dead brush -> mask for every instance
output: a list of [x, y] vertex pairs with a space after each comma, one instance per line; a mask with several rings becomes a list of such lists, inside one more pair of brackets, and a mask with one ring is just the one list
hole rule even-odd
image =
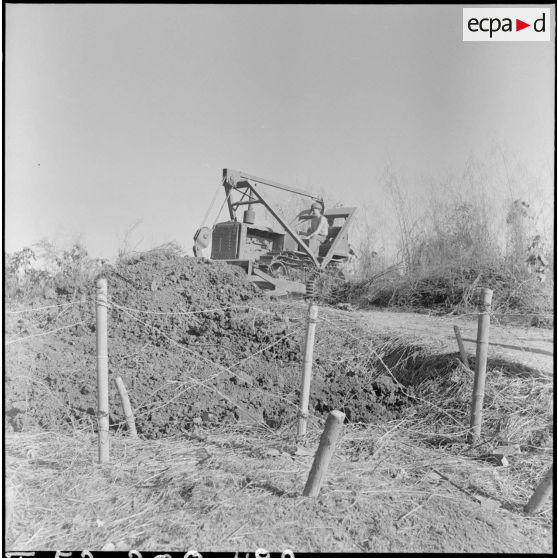
[[[7, 508], [14, 511], [6, 533], [6, 547], [24, 551], [33, 549], [78, 548], [128, 551], [132, 549], [145, 551], [226, 550], [230, 548], [311, 551], [366, 551], [370, 528], [380, 527], [373, 549], [387, 551], [392, 544], [404, 549], [407, 539], [397, 536], [407, 517], [434, 501], [462, 510], [466, 514], [477, 514], [478, 504], [469, 496], [482, 490], [487, 497], [516, 506], [525, 498], [527, 490], [505, 491], [516, 480], [502, 471], [499, 475], [461, 455], [448, 456], [447, 452], [415, 442], [412, 419], [400, 419], [377, 425], [346, 425], [318, 500], [301, 496], [320, 432], [313, 428], [303, 447], [294, 443], [290, 434], [278, 435], [246, 423], [196, 431], [190, 435], [159, 440], [141, 441], [113, 435], [110, 464], [98, 465], [96, 437], [79, 430], [68, 436], [49, 431], [34, 435], [18, 433], [6, 437], [6, 483], [13, 493]], [[430, 475], [434, 468], [443, 472], [470, 495], [443, 481], [432, 482]], [[440, 519], [436, 513], [421, 518], [432, 529]], [[428, 541], [417, 541], [419, 550], [428, 550]]]
[[[388, 339], [367, 334], [354, 323], [342, 325], [340, 312], [337, 321], [323, 324], [321, 332], [322, 346], [334, 352], [343, 364], [346, 358], [353, 367], [365, 370], [372, 383], [381, 375], [388, 375], [402, 386], [402, 393], [407, 396], [407, 403], [398, 416], [409, 419], [408, 427], [424, 433], [422, 441], [448, 447], [455, 445], [456, 451], [463, 451], [468, 448], [464, 442], [470, 419], [470, 407], [474, 373], [460, 362], [457, 354], [449, 353], [436, 354], [431, 347], [417, 346], [411, 339], [392, 337]], [[551, 379], [531, 372], [521, 365], [499, 360], [489, 361], [483, 413], [482, 436], [485, 446], [478, 451], [482, 452], [502, 444], [519, 444], [526, 455], [533, 455], [533, 460], [548, 463], [548, 450], [553, 444], [553, 387]], [[536, 486], [540, 467], [520, 467], [512, 477], [522, 486]]]
[[[503, 370], [501, 361], [498, 368], [489, 362], [483, 414], [483, 430], [485, 438], [492, 438], [501, 442], [507, 442], [534, 447], [550, 445], [552, 433], [553, 391], [552, 382], [547, 378], [535, 376], [525, 377], [522, 366], [520, 376], [514, 375], [514, 365], [508, 362]], [[419, 404], [415, 409], [416, 416], [436, 424], [451, 425], [447, 413], [467, 426], [469, 421], [470, 405], [473, 382], [473, 373], [459, 362], [455, 355], [427, 355], [420, 351], [414, 351], [397, 361], [392, 369], [394, 374], [407, 386], [413, 386], [415, 396], [434, 405]], [[445, 414], [436, 410], [443, 409]]]
[[[278, 527], [283, 542], [276, 547], [311, 547], [303, 530], [295, 539], [289, 537], [299, 512], [296, 507], [302, 503], [301, 493], [311, 460], [312, 450], [297, 457], [297, 447], [292, 438], [273, 435], [261, 428], [246, 424], [237, 424], [232, 427], [201, 429], [189, 436], [146, 442], [112, 435], [110, 464], [100, 466], [97, 462], [96, 437], [78, 430], [71, 435], [49, 432], [32, 435], [20, 433], [6, 437], [7, 468], [5, 477], [13, 495], [7, 507], [12, 511], [6, 539], [8, 547], [22, 549], [82, 548], [128, 550], [132, 548], [144, 550], [202, 548], [226, 549], [240, 541], [248, 547], [258, 542], [249, 536], [258, 532], [264, 536]], [[315, 449], [319, 431], [308, 436], [307, 443]], [[281, 515], [291, 515], [291, 521], [284, 521]], [[279, 507], [279, 516], [272, 510]]]
[[[233, 447], [236, 455], [253, 450], [252, 445], [244, 442], [242, 435], [228, 436], [229, 443], [225, 440], [226, 432], [216, 434], [209, 444], [204, 435], [185, 443], [174, 438], [145, 442], [117, 436], [112, 436], [111, 463], [105, 466], [97, 464], [96, 437], [76, 430], [72, 436], [49, 432], [33, 435], [19, 435], [6, 438], [7, 464], [7, 482], [13, 489], [13, 518], [7, 534], [8, 546], [20, 549], [78, 547], [96, 550], [111, 542], [119, 551], [134, 548], [156, 549], [169, 544], [177, 549], [193, 544], [195, 526], [203, 523], [204, 517], [227, 499], [234, 501], [234, 493], [243, 488], [243, 482], [221, 467], [224, 455]], [[150, 538], [159, 531], [154, 525], [163, 526], [167, 539]], [[179, 542], [169, 540], [169, 532], [186, 537]], [[44, 514], [46, 508], [53, 512]]]
[[[482, 285], [489, 285], [494, 292], [493, 312], [499, 315], [500, 319], [509, 314], [517, 318], [523, 316], [523, 322], [530, 323], [534, 317], [542, 317], [552, 313], [553, 290], [554, 282], [551, 277], [548, 282], [542, 283], [524, 269], [509, 268], [504, 262], [482, 262], [477, 265], [451, 261], [443, 265], [425, 266], [408, 271], [403, 275], [396, 273], [398, 266], [392, 266], [367, 278], [344, 283], [331, 290], [327, 301], [332, 304], [346, 302], [358, 306], [396, 307], [414, 311], [445, 314], [452, 313], [458, 314], [476, 312], [476, 289]], [[548, 321], [540, 320], [540, 325], [544, 326]]]

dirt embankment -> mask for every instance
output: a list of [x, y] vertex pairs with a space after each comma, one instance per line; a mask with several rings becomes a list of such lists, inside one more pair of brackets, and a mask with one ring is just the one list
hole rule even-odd
[[[222, 263], [155, 252], [139, 255], [117, 266], [105, 269], [109, 285], [109, 326], [110, 420], [115, 427], [124, 421], [113, 378], [120, 375], [126, 384], [137, 418], [138, 431], [145, 437], [162, 437], [191, 428], [194, 419], [209, 422], [256, 420], [274, 428], [296, 420], [304, 331], [304, 307], [272, 309], [267, 298], [249, 282], [241, 269]], [[15, 431], [37, 426], [49, 429], [88, 423], [95, 429], [96, 399], [94, 288], [90, 288], [79, 304], [30, 313], [8, 314], [6, 326], [6, 394], [8, 423]], [[370, 365], [356, 367], [347, 359], [339, 363], [321, 357], [318, 349], [310, 410], [320, 415], [334, 408], [343, 408], [350, 420], [360, 422], [394, 416], [406, 401], [393, 381]], [[45, 336], [39, 334], [75, 323], [80, 324]], [[35, 300], [33, 306], [53, 305], [51, 300]], [[31, 335], [24, 341], [9, 342]], [[8, 302], [8, 310], [17, 309]]]

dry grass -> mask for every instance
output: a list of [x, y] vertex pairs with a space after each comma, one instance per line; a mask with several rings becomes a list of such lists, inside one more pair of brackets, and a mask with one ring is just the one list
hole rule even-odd
[[[457, 353], [440, 352], [435, 346], [417, 345], [415, 340], [405, 336], [379, 335], [360, 326], [358, 320], [343, 312], [329, 311], [329, 318], [321, 324], [316, 353], [317, 357], [334, 354], [339, 363], [338, 374], [366, 374], [371, 381], [382, 375], [391, 377], [408, 399], [408, 405], [403, 412], [421, 429], [427, 423], [427, 430], [437, 437], [443, 433], [462, 440], [469, 425], [474, 363], [474, 357], [470, 358], [471, 369], [466, 368], [460, 361]], [[521, 444], [527, 450], [552, 447], [553, 437], [553, 409], [554, 393], [552, 377], [544, 376], [518, 363], [489, 358], [483, 413], [483, 440], [491, 446], [503, 443]]]
[[[389, 375], [409, 398], [394, 421], [384, 419], [375, 424], [347, 424], [320, 498], [314, 501], [301, 496], [324, 419], [314, 417], [305, 455], [297, 449], [292, 423], [277, 431], [242, 423], [201, 429], [188, 436], [139, 441], [117, 434], [112, 437], [111, 464], [98, 465], [96, 439], [91, 431], [19, 433], [6, 436], [6, 483], [12, 498], [13, 519], [6, 535], [6, 546], [20, 550], [65, 548], [163, 550], [254, 550], [261, 547], [271, 550], [380, 552], [413, 550], [421, 552], [472, 551], [549, 551], [552, 502], [547, 503], [538, 518], [528, 519], [519, 513], [552, 460], [553, 390], [551, 379], [517, 373], [509, 363], [490, 363], [481, 445], [471, 448], [464, 443], [473, 375], [451, 354], [438, 354], [429, 347], [413, 345], [409, 339], [372, 335], [345, 312], [322, 312], [331, 319], [320, 323], [315, 352], [317, 373], [334, 370], [338, 376], [350, 372], [373, 381]], [[502, 522], [476, 541], [475, 534], [486, 520], [475, 497], [487, 498], [511, 513], [524, 538], [513, 541]], [[498, 467], [482, 458], [491, 448], [504, 442], [520, 443], [524, 452], [512, 458], [508, 468]], [[451, 537], [440, 535], [436, 528], [446, 520], [459, 528]], [[305, 305], [288, 305], [284, 311], [294, 319], [304, 316]], [[462, 490], [431, 475], [434, 468], [453, 480]], [[480, 524], [468, 519], [479, 517]]]
[[407, 309], [413, 311], [443, 314], [475, 313], [476, 309], [476, 289], [481, 286], [488, 286], [494, 291], [492, 311], [498, 315], [500, 320], [506, 320], [508, 315], [512, 322], [552, 327], [554, 284], [552, 277], [545, 283], [540, 283], [537, 277], [511, 269], [502, 263], [480, 264], [472, 263], [464, 266], [460, 261], [447, 264], [421, 268], [400, 276], [393, 267], [374, 273], [367, 277], [341, 284], [331, 291], [328, 299], [329, 303], [348, 302], [356, 306], [367, 307], [371, 306]]
[[[301, 496], [319, 434], [314, 430], [307, 441], [308, 455], [297, 455], [292, 433], [281, 437], [247, 425], [198, 432], [194, 437], [142, 442], [119, 436], [112, 437], [111, 463], [103, 466], [97, 463], [96, 438], [90, 434], [77, 431], [67, 436], [51, 432], [9, 435], [6, 439], [7, 485], [12, 494], [13, 519], [6, 535], [8, 549], [103, 548], [154, 550], [225, 550], [229, 548], [310, 551], [376, 551], [403, 550], [412, 539], [420, 552], [456, 548], [454, 543], [440, 541], [423, 530], [440, 520], [427, 514], [432, 503], [478, 515], [478, 502], [447, 482], [431, 480], [430, 472], [435, 468], [461, 483], [468, 478], [470, 491], [473, 480], [493, 501], [516, 508], [528, 497], [528, 487], [507, 495], [506, 489], [513, 475], [476, 462], [416, 443], [411, 432], [405, 432], [409, 421], [402, 420], [376, 427], [346, 426], [319, 499], [306, 499]], [[540, 549], [549, 544], [548, 504], [539, 521], [517, 518], [526, 530], [542, 530], [547, 534], [532, 547]], [[424, 525], [418, 526], [411, 518], [417, 508], [425, 508]]]
[[[483, 439], [493, 445], [500, 443], [514, 443], [535, 448], [552, 446], [553, 433], [553, 384], [550, 378], [539, 376], [528, 377], [515, 375], [513, 364], [499, 361], [495, 364], [489, 363], [483, 410]], [[414, 387], [414, 393], [423, 400], [436, 404], [439, 408], [425, 403], [416, 407], [417, 418], [429, 424], [434, 429], [436, 424], [447, 429], [453, 425], [446, 413], [466, 426], [469, 424], [471, 398], [474, 376], [473, 372], [464, 366], [452, 355], [442, 355], [435, 357], [423, 356], [420, 363], [411, 368], [413, 377], [411, 382]], [[405, 371], [405, 362], [399, 365]]]
[[[333, 302], [349, 302], [363, 306], [401, 307], [416, 311], [467, 312], [471, 302], [471, 293], [477, 285], [491, 287], [494, 291], [494, 312], [530, 314], [524, 320], [535, 319], [547, 326], [551, 324], [546, 315], [553, 315], [554, 287], [553, 265], [554, 247], [549, 225], [553, 220], [550, 210], [553, 201], [551, 181], [541, 182], [532, 177], [516, 182], [512, 187], [506, 157], [500, 150], [495, 160], [469, 158], [461, 175], [427, 178], [407, 184], [404, 176], [389, 164], [385, 169], [382, 179], [386, 197], [391, 202], [386, 214], [374, 214], [374, 221], [366, 224], [360, 251], [362, 255], [353, 281], [336, 289], [330, 297]], [[397, 262], [403, 265], [395, 272], [388, 272], [388, 265]], [[383, 245], [379, 241], [379, 235], [385, 238]], [[524, 171], [519, 163], [516, 171]], [[395, 239], [397, 250], [391, 245]], [[538, 281], [544, 276], [545, 282]]]

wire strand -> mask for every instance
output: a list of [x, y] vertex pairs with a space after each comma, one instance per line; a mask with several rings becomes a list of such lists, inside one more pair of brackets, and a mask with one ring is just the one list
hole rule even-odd
[[234, 308], [239, 309], [243, 308], [250, 309], [270, 315], [275, 315], [271, 311], [260, 309], [256, 307], [245, 305], [232, 305], [221, 307], [202, 310], [173, 312], [160, 312], [137, 309], [124, 306], [111, 302], [110, 304], [116, 308], [125, 311], [136, 312], [140, 314], [155, 315], [191, 315], [226, 311]]
[[7, 341], [5, 345], [13, 344], [28, 339], [47, 335], [66, 329], [80, 325], [85, 324], [85, 321], [81, 321], [76, 323], [45, 332], [40, 333], [27, 336], [20, 338]]
[[223, 182], [221, 182], [221, 183], [217, 188], [215, 191], [209, 206], [203, 218], [202, 222], [201, 227], [204, 227], [205, 225], [212, 208], [213, 208], [215, 202], [218, 194], [220, 190], [223, 186]]
[[212, 230], [216, 228], [215, 227], [220, 216], [221, 212], [231, 196], [233, 189], [234, 188], [231, 188], [228, 193], [220, 208], [218, 213], [214, 221], [212, 228]]
[[87, 300], [85, 301], [78, 301], [55, 305], [51, 305], [34, 308], [22, 309], [24, 310], [11, 311], [5, 310], [6, 314], [12, 314], [12, 315], [31, 312], [40, 311], [46, 309], [54, 308], [65, 307], [73, 305], [84, 304], [88, 302]]
[[[385, 363], [381, 357], [374, 349], [367, 347], [367, 350], [376, 357], [394, 381], [407, 397], [427, 404], [435, 408], [442, 413], [452, 419], [452, 420], [463, 428], [467, 427], [448, 413], [443, 409], [426, 400], [410, 394], [406, 390], [404, 385], [399, 382], [389, 367]], [[349, 330], [342, 328], [336, 324], [326, 319], [323, 320], [327, 322], [338, 329], [342, 329], [354, 339], [361, 342], [361, 339], [352, 334]]]
[[[233, 364], [229, 368], [221, 365], [197, 353], [186, 347], [169, 336], [156, 327], [141, 320], [135, 316], [130, 314], [125, 310], [121, 310], [126, 314], [143, 325], [154, 330], [162, 336], [192, 355], [192, 356], [220, 369], [219, 372], [202, 381], [194, 378], [189, 378], [189, 381], [208, 387], [204, 384], [213, 380], [224, 373], [228, 373], [242, 381], [247, 381], [242, 376], [233, 372], [231, 368], [235, 367], [261, 353], [282, 341], [298, 333], [301, 327], [296, 328], [290, 333], [281, 337], [265, 347]], [[256, 386], [252, 386], [252, 390], [264, 392], [268, 397], [280, 399], [297, 408], [297, 405], [285, 397], [270, 393]], [[144, 415], [153, 411], [150, 410], [143, 413]], [[170, 402], [167, 402], [161, 406], [164, 406]]]

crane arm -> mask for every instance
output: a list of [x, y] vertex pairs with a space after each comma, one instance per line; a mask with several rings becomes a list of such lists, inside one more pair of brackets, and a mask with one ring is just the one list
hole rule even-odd
[[317, 201], [323, 202], [322, 196], [276, 182], [254, 176], [241, 171], [238, 171], [230, 169], [223, 169], [223, 177], [226, 182], [234, 187], [238, 182], [246, 181], [250, 181], [269, 186], [282, 190], [313, 199]]

